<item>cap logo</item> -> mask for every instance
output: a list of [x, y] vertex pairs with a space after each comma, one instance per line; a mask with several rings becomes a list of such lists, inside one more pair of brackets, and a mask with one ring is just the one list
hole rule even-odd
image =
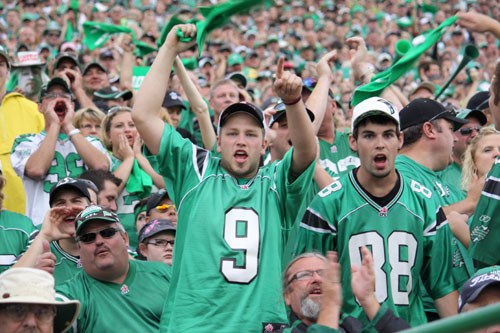
[[476, 286], [478, 284], [486, 281], [490, 281], [492, 280], [496, 281], [500, 281], [500, 273], [499, 271], [495, 271], [490, 273], [481, 275], [472, 279], [471, 280], [469, 287], [471, 288]]
[[377, 101], [386, 104], [389, 109], [391, 115], [395, 114], [396, 112], [396, 110], [395, 110], [393, 105], [384, 99], [378, 99]]
[[174, 100], [181, 100], [180, 94], [179, 96], [178, 94], [174, 92], [170, 92], [170, 94], [169, 94], [171, 99]]
[[66, 184], [76, 183], [78, 181], [74, 179], [69, 177], [67, 177], [62, 179], [57, 183], [56, 187], [57, 186], [60, 186]]
[[150, 225], [145, 229], [144, 234], [148, 234], [156, 228], [159, 224], [160, 223], [159, 220], [156, 220], [152, 221]]

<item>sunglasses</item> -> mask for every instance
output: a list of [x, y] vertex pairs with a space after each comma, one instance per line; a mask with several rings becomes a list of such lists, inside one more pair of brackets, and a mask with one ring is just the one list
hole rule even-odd
[[80, 241], [87, 244], [93, 243], [96, 239], [98, 233], [102, 238], [107, 239], [112, 238], [118, 231], [119, 233], [119, 229], [110, 227], [99, 231], [97, 232], [93, 232], [84, 234], [77, 237], [77, 241]]
[[110, 115], [117, 112], [122, 111], [132, 112], [132, 109], [130, 107], [120, 106], [114, 106], [107, 110], [107, 115]]
[[463, 136], [467, 136], [471, 135], [473, 131], [479, 132], [480, 131], [482, 127], [478, 126], [479, 127], [471, 127], [461, 128], [459, 129], [459, 133]]
[[176, 208], [176, 206], [174, 205], [162, 204], [164, 205], [159, 205], [155, 207], [155, 209], [161, 212], [163, 212], [167, 210], [171, 207]]

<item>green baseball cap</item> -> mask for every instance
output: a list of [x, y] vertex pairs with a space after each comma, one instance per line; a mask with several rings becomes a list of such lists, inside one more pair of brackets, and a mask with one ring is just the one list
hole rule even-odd
[[243, 64], [244, 60], [241, 56], [240, 54], [234, 53], [229, 56], [227, 62], [228, 66], [233, 66], [239, 64]]
[[76, 235], [79, 236], [84, 226], [90, 222], [95, 221], [107, 222], [116, 223], [120, 223], [119, 217], [113, 212], [107, 208], [95, 205], [90, 205], [78, 214], [75, 219], [76, 225]]

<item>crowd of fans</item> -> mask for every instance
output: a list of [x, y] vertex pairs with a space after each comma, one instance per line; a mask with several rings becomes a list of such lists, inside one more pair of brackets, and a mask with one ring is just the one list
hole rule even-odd
[[[220, 332], [394, 332], [495, 303], [500, 299], [500, 270], [495, 237], [499, 191], [493, 177], [500, 153], [500, 4], [489, 1], [374, 1], [288, 0], [244, 2], [247, 10], [240, 14], [224, 13], [221, 26], [209, 31], [203, 44], [198, 39], [208, 8], [237, 0], [107, 0], [86, 2], [73, 0], [10, 0], [0, 3], [0, 268], [0, 319], [8, 333], [29, 327], [45, 331], [109, 332], [113, 331]], [[457, 23], [379, 94], [358, 103], [352, 101], [356, 88], [374, 82], [456, 14]]]

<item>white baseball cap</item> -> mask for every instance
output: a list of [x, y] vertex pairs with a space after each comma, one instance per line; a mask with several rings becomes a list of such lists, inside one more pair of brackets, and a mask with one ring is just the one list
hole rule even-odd
[[372, 116], [385, 116], [395, 121], [398, 125], [398, 130], [400, 125], [399, 116], [399, 112], [393, 104], [386, 100], [380, 97], [372, 97], [367, 99], [355, 106], [353, 110], [352, 123], [351, 131], [354, 131], [354, 129], [362, 120]]

